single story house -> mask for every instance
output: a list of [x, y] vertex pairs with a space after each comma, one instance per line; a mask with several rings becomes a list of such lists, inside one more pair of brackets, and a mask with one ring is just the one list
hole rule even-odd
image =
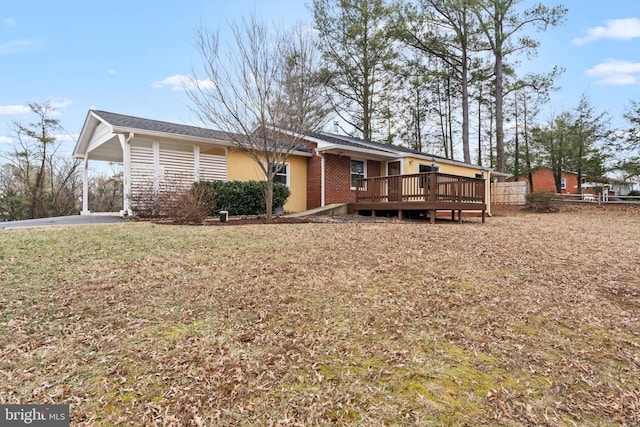
[[[124, 210], [131, 214], [131, 196], [140, 188], [151, 183], [171, 182], [175, 185], [188, 185], [199, 180], [263, 180], [264, 176], [256, 164], [244, 153], [236, 148], [223, 132], [192, 126], [147, 119], [98, 110], [89, 110], [73, 153], [74, 157], [83, 160], [83, 214], [88, 214], [88, 169], [90, 161], [104, 161], [122, 163], [124, 179]], [[481, 166], [451, 160], [402, 147], [378, 143], [348, 136], [320, 132], [309, 134], [290, 155], [278, 179], [290, 187], [291, 195], [284, 207], [286, 212], [297, 212], [333, 204], [357, 202], [359, 191], [367, 185], [362, 183], [374, 177], [411, 176], [435, 171], [451, 181], [457, 180], [446, 176], [461, 177], [471, 182], [465, 182], [466, 190], [456, 190], [450, 181], [447, 187], [458, 194], [449, 200], [459, 200], [471, 190], [483, 192], [473, 200], [483, 204], [474, 206], [484, 212], [489, 203], [489, 184], [492, 171]], [[395, 181], [384, 183], [384, 192], [390, 194]], [[427, 189], [423, 175], [421, 182], [413, 186], [418, 190]], [[367, 186], [368, 190], [381, 187], [379, 182]], [[408, 198], [398, 192], [398, 203]], [[385, 201], [396, 200], [386, 196]], [[399, 181], [403, 187], [409, 184]]]
[[[587, 182], [582, 178], [581, 188], [583, 194], [593, 195], [597, 193], [600, 188], [608, 188], [606, 196], [623, 196], [628, 195], [633, 188], [633, 183], [606, 177], [602, 177], [601, 182], [595, 183]], [[538, 167], [532, 174], [533, 187], [534, 191], [549, 191], [556, 192], [555, 182], [552, 169], [548, 167]], [[563, 171], [561, 174], [561, 189], [560, 194], [571, 196], [572, 195], [578, 195], [578, 174], [573, 172]], [[520, 175], [519, 181], [529, 182], [528, 175]], [[513, 181], [513, 178], [508, 179]]]
[[[556, 191], [555, 181], [552, 168], [546, 167], [539, 167], [532, 173], [533, 189], [535, 191], [550, 191], [555, 193]], [[563, 171], [561, 174], [561, 194], [573, 194], [577, 193], [577, 189], [578, 181], [576, 173]], [[529, 183], [529, 177], [526, 175], [520, 175], [518, 181], [523, 181], [528, 183], [528, 188], [531, 189], [531, 183]], [[514, 177], [507, 180], [510, 181], [514, 181]]]

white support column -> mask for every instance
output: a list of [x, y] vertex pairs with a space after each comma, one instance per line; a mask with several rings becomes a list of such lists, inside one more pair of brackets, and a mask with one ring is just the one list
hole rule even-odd
[[82, 205], [82, 210], [80, 214], [83, 215], [89, 215], [90, 213], [88, 206], [88, 195], [89, 191], [88, 184], [88, 152], [83, 159], [83, 172], [82, 176], [83, 182]]
[[200, 180], [200, 146], [194, 144], [193, 146], [194, 162], [194, 182], [199, 182]]
[[123, 212], [130, 217], [133, 213], [130, 205], [131, 187], [131, 150], [130, 141], [133, 137], [135, 135], [131, 132], [127, 138], [121, 134], [118, 135], [123, 154]]
[[160, 183], [162, 176], [160, 165], [160, 143], [157, 141], [153, 141], [152, 145], [153, 151], [153, 173], [154, 181], [153, 185], [155, 193], [160, 191]]

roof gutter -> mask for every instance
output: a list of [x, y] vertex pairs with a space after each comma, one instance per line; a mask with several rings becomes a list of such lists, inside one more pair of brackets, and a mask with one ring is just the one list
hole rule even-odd
[[336, 151], [338, 154], [342, 153], [346, 154], [349, 153], [356, 153], [364, 155], [368, 155], [372, 157], [378, 157], [384, 159], [394, 159], [398, 158], [398, 153], [387, 152], [350, 146], [344, 145], [334, 144], [321, 147], [317, 147], [317, 152], [325, 152]]
[[[112, 129], [112, 133], [117, 134], [134, 134], [138, 137], [142, 137], [146, 136], [152, 138], [162, 138], [174, 140], [180, 140], [187, 141], [191, 143], [204, 143], [233, 148], [239, 146], [232, 142], [219, 139], [196, 137], [174, 133], [149, 131], [144, 129], [125, 127], [114, 126]], [[305, 151], [293, 150], [291, 153], [299, 156], [312, 157], [313, 154]]]

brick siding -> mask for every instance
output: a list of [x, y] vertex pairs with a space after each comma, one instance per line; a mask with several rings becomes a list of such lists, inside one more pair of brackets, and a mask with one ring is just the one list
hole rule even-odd
[[[351, 189], [351, 158], [347, 156], [341, 156], [327, 153], [323, 155], [325, 160], [325, 204], [342, 203], [350, 203], [355, 202], [355, 191]], [[307, 208], [312, 209], [321, 206], [322, 198], [322, 157], [317, 154], [314, 149], [314, 155], [307, 160]], [[367, 163], [367, 177], [380, 176], [382, 167], [381, 162], [368, 160]]]
[[[551, 191], [555, 193], [556, 191], [555, 183], [552, 169], [548, 168], [541, 168], [532, 173], [533, 187], [533, 191]], [[577, 185], [577, 174], [563, 171], [561, 177], [566, 179], [566, 188], [561, 190], [561, 194], [578, 194]], [[519, 181], [523, 181], [528, 182], [528, 175], [519, 176]]]

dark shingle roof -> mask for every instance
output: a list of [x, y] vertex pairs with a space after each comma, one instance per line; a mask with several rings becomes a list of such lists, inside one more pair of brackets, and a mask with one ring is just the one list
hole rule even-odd
[[113, 126], [127, 128], [144, 130], [202, 138], [229, 141], [229, 138], [225, 132], [187, 125], [173, 123], [148, 119], [141, 118], [98, 110], [90, 110], [95, 114], [100, 117]]
[[[231, 142], [232, 140], [226, 132], [199, 127], [168, 122], [148, 119], [114, 113], [98, 110], [90, 110], [95, 114], [103, 119], [114, 127], [118, 127], [144, 130], [163, 133], [180, 135]], [[312, 150], [304, 146], [295, 146], [296, 151], [311, 153]], [[235, 140], [241, 139], [242, 135], [237, 135], [239, 138]]]
[[400, 152], [438, 158], [442, 158], [442, 157], [423, 152], [405, 147], [386, 144], [375, 142], [353, 137], [341, 135], [332, 134], [324, 132], [313, 132], [308, 135], [310, 136], [330, 143], [360, 148], [370, 149], [392, 153]]

